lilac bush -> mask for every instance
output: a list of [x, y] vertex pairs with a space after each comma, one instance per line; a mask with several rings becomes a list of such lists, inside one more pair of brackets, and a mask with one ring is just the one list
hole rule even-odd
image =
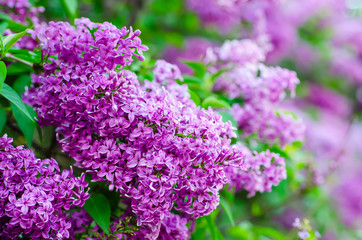
[[[355, 1], [337, 0], [312, 1], [280, 0], [216, 0], [54, 1], [0, 0], [0, 131], [7, 133], [0, 140], [0, 239], [270, 239], [360, 239], [361, 216], [358, 189], [360, 169], [360, 120], [362, 105], [360, 83], [361, 48], [360, 33], [361, 6]], [[27, 142], [26, 146], [13, 147], [10, 135], [18, 146]], [[102, 22], [97, 24], [86, 17]]]
[[[0, 0], [0, 7], [2, 8], [2, 12], [7, 13], [11, 19], [17, 22], [26, 26], [29, 25], [27, 19], [29, 19], [34, 26], [41, 24], [41, 20], [39, 18], [40, 13], [44, 12], [44, 7], [32, 7], [28, 0]], [[15, 46], [22, 49], [34, 50], [39, 44], [29, 36], [25, 36], [17, 42]], [[9, 35], [14, 33], [10, 29], [6, 29], [3, 35]]]
[[177, 67], [162, 61], [157, 62], [154, 72], [155, 81], [140, 85], [136, 75], [130, 71], [121, 69], [131, 64], [133, 55], [143, 61], [142, 51], [147, 50], [138, 37], [140, 32], [131, 29], [127, 38], [121, 39], [129, 32], [124, 28], [119, 30], [109, 23], [95, 24], [84, 18], [75, 21], [77, 29], [64, 22], [50, 22], [49, 26], [36, 28], [32, 35], [40, 40], [43, 55], [59, 56], [44, 65], [45, 73], [33, 76], [33, 86], [24, 95], [24, 100], [37, 110], [40, 126], [52, 125], [57, 127], [58, 140], [63, 151], [75, 159], [77, 165], [92, 175], [93, 181], [107, 181], [110, 190], [116, 189], [123, 198], [130, 200], [130, 207], [137, 218], [137, 225], [151, 228], [150, 237], [158, 237], [162, 221], [170, 215], [170, 210], [174, 209], [192, 218], [196, 218], [207, 215], [217, 207], [219, 200], [218, 192], [227, 181], [224, 170], [225, 166], [242, 167], [242, 153], [237, 149], [230, 146], [230, 138], [235, 137], [231, 123], [224, 123], [216, 112], [199, 108], [190, 100], [185, 88], [176, 84], [175, 80], [182, 78]]
[[295, 141], [302, 141], [304, 137], [304, 126], [302, 122], [282, 110], [281, 103], [287, 96], [286, 91], [290, 92], [292, 98], [295, 94], [295, 89], [299, 82], [295, 72], [278, 67], [269, 67], [261, 63], [265, 58], [265, 50], [252, 40], [226, 41], [223, 45], [208, 52], [205, 61], [212, 63], [212, 68], [231, 68], [219, 76], [213, 88], [214, 91], [220, 91], [226, 93], [230, 99], [239, 98], [243, 99], [243, 105], [237, 104], [233, 104], [231, 112], [243, 133], [246, 136], [256, 133], [260, 140], [271, 143], [276, 143], [284, 146]]
[[66, 211], [73, 208], [83, 206], [85, 202], [89, 197], [87, 190], [88, 183], [85, 181], [84, 174], [80, 177], [74, 177], [72, 169], [60, 171], [58, 164], [54, 159], [46, 159], [42, 160], [36, 158], [33, 151], [22, 146], [14, 147], [10, 144], [14, 141], [5, 134], [0, 140], [0, 187], [1, 191], [0, 198], [0, 237], [3, 239], [19, 239], [19, 235], [36, 239], [51, 239], [49, 238], [64, 239], [69, 238], [69, 233], [71, 226], [71, 220]]
[[280, 183], [281, 180], [286, 179], [285, 161], [279, 154], [273, 153], [268, 150], [265, 152], [256, 153], [251, 153], [249, 149], [244, 146], [238, 146], [244, 150], [243, 152], [246, 155], [245, 160], [245, 165], [246, 171], [244, 171], [230, 167], [226, 168], [226, 174], [229, 180], [229, 184], [228, 187], [237, 191], [244, 189], [248, 192], [248, 197], [252, 197], [258, 192], [262, 193], [266, 191], [270, 192], [273, 185], [276, 186]]

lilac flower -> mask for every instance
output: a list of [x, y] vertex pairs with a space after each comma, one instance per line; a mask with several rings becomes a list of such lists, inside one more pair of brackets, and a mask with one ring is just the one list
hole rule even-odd
[[183, 78], [179, 69], [176, 65], [171, 64], [163, 60], [159, 60], [156, 62], [156, 66], [153, 71], [155, 80], [154, 82], [150, 82], [146, 81], [144, 87], [145, 89], [160, 88], [164, 87], [171, 95], [175, 97], [182, 103], [187, 106], [194, 108], [195, 106], [194, 102], [190, 98], [190, 94], [188, 93], [188, 89], [187, 85], [179, 85], [175, 80], [183, 81]]
[[[208, 50], [208, 54], [211, 54], [211, 51], [216, 56], [217, 60], [228, 63], [232, 63], [239, 66], [243, 66], [251, 64], [255, 65], [265, 60], [265, 54], [264, 50], [256, 42], [249, 39], [245, 39], [243, 40], [238, 40], [226, 41], [218, 48], [214, 48], [213, 51]], [[206, 55], [206, 60], [208, 57]]]
[[56, 127], [58, 140], [63, 151], [75, 159], [77, 165], [91, 174], [94, 181], [106, 181], [110, 190], [115, 189], [126, 201], [129, 209], [137, 218], [136, 225], [150, 230], [148, 238], [157, 238], [163, 220], [169, 216], [172, 209], [191, 218], [197, 218], [208, 214], [216, 208], [219, 202], [219, 192], [227, 181], [223, 167], [232, 163], [240, 169], [242, 162], [242, 155], [236, 148], [230, 147], [230, 139], [236, 136], [230, 123], [223, 123], [221, 116], [212, 110], [199, 109], [189, 98], [186, 87], [177, 85], [176, 79], [182, 80], [179, 69], [173, 65], [159, 60], [154, 71], [155, 80], [141, 85], [133, 72], [122, 69], [132, 63], [134, 57], [143, 60], [142, 51], [147, 50], [139, 38], [140, 31], [128, 31], [125, 27], [119, 30], [109, 23], [97, 24], [83, 18], [75, 21], [76, 28], [62, 22], [51, 22], [48, 26], [36, 28], [32, 34], [40, 40], [43, 55], [58, 56], [44, 64], [45, 73], [33, 76], [33, 86], [24, 95], [25, 101], [33, 106], [38, 113], [40, 126], [52, 125]]
[[336, 92], [318, 85], [314, 84], [310, 84], [308, 87], [309, 91], [309, 93], [306, 99], [309, 103], [333, 114], [335, 114], [339, 116], [346, 117], [350, 114], [351, 110], [351, 103], [344, 97]]
[[27, 0], [0, 0], [0, 4], [3, 8], [2, 11], [10, 15], [10, 16], [13, 20], [18, 22], [22, 24], [28, 25], [26, 18], [29, 18], [34, 24], [38, 24], [40, 22], [38, 17], [37, 15], [45, 10], [44, 9], [43, 7], [32, 7], [29, 1]]
[[287, 96], [286, 91], [290, 92], [292, 98], [295, 94], [295, 88], [299, 84], [299, 80], [294, 72], [278, 67], [269, 67], [259, 62], [264, 60], [264, 51], [257, 44], [250, 40], [242, 40], [240, 41], [226, 42], [219, 48], [214, 49], [211, 54], [216, 57], [208, 57], [216, 59], [212, 67], [217, 69], [222, 68], [232, 68], [220, 76], [217, 80], [213, 88], [214, 91], [220, 91], [228, 95], [230, 99], [237, 98], [244, 100], [244, 105], [234, 104], [231, 112], [238, 124], [239, 129], [243, 131], [244, 136], [249, 136], [255, 133], [262, 141], [270, 143], [276, 143], [284, 146], [293, 142], [303, 140], [305, 127], [301, 121], [294, 119], [293, 115], [287, 114], [280, 110], [280, 104]]
[[362, 63], [362, 59], [358, 56], [343, 49], [337, 49], [332, 52], [331, 69], [331, 73], [345, 78], [351, 82], [352, 84], [359, 85], [362, 83], [362, 73], [361, 69]]
[[[114, 219], [109, 229], [111, 234], [106, 237], [100, 227], [96, 224], [93, 228], [93, 236], [86, 238], [90, 240], [110, 239], [116, 237], [119, 239], [149, 239], [152, 235], [158, 239], [185, 240], [190, 238], [190, 229], [185, 225], [189, 222], [188, 219], [172, 213], [166, 216], [156, 230], [148, 228], [134, 226], [132, 222], [130, 217], [128, 213], [126, 214], [122, 214], [120, 218]], [[93, 221], [89, 215], [84, 209], [80, 212], [73, 212], [72, 217], [72, 226], [77, 226], [70, 231], [71, 235], [74, 239], [76, 233], [83, 233], [85, 229], [89, 227]]]
[[238, 147], [242, 149], [242, 150], [245, 155], [245, 162], [244, 169], [238, 169], [230, 167], [225, 169], [229, 184], [229, 188], [236, 191], [240, 191], [244, 189], [249, 192], [248, 197], [252, 197], [258, 192], [271, 191], [272, 186], [277, 186], [279, 182], [286, 178], [285, 162], [283, 158], [278, 155], [280, 154], [273, 153], [268, 150], [266, 152], [256, 153], [250, 153], [246, 147], [238, 144]]
[[258, 138], [264, 142], [280, 144], [282, 147], [295, 141], [300, 141], [304, 140], [305, 130], [306, 128], [304, 124], [300, 119], [296, 120], [293, 114], [287, 112], [274, 112], [270, 110], [265, 110], [251, 104], [244, 104], [244, 107], [237, 104], [233, 104], [231, 112], [238, 124], [239, 129], [243, 130], [243, 136], [250, 136], [255, 133]]
[[227, 31], [240, 24], [244, 20], [251, 20], [249, 10], [254, 8], [254, 16], [261, 12], [265, 8], [269, 7], [271, 5], [277, 5], [281, 0], [257, 0], [259, 1], [251, 0], [213, 0], [209, 1], [201, 0], [188, 0], [187, 5], [191, 11], [196, 12], [205, 24], [213, 24], [219, 27], [223, 31]]
[[[30, 19], [34, 26], [41, 24], [41, 22], [38, 16], [40, 12], [41, 13], [45, 11], [43, 7], [32, 7], [28, 0], [0, 0], [0, 8], [1, 8], [0, 12], [7, 14], [11, 17], [11, 19], [24, 25], [29, 25], [27, 19]], [[14, 46], [23, 49], [34, 50], [38, 46], [38, 42], [28, 36], [23, 36], [20, 40], [16, 42]], [[8, 29], [4, 31], [4, 36], [9, 35], [14, 33]]]
[[65, 170], [61, 173], [57, 162], [53, 159], [46, 159], [42, 160], [35, 157], [34, 152], [21, 146], [15, 148], [11, 145], [12, 139], [5, 135], [0, 139], [0, 223], [0, 237], [7, 239], [11, 239], [18, 238], [19, 235], [35, 239], [53, 237], [59, 239], [69, 238], [70, 219], [66, 215], [65, 211], [75, 207], [84, 205], [85, 200], [89, 198], [89, 194], [85, 191], [86, 183], [80, 184], [84, 174], [81, 178], [74, 177], [72, 170]]

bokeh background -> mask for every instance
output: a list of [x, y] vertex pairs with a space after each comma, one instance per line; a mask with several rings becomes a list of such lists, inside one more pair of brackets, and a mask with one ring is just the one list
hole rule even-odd
[[[303, 239], [362, 239], [362, 0], [142, 0], [88, 0], [70, 1], [75, 6], [76, 12], [69, 12], [63, 1], [53, 0], [32, 0], [34, 6], [45, 7], [41, 17], [44, 21], [71, 20], [79, 16], [90, 18], [94, 22], [108, 21], [120, 28], [126, 26], [141, 30], [142, 42], [151, 49], [145, 54], [147, 60], [136, 71], [146, 69], [151, 59], [164, 59], [171, 63], [177, 64], [186, 77], [194, 74], [194, 70], [185, 64], [184, 60], [202, 62], [210, 48], [221, 46], [226, 40], [243, 39], [251, 39], [267, 51], [266, 61], [267, 65], [276, 65], [295, 71], [300, 81], [295, 98], [282, 102], [280, 107], [294, 113], [298, 119], [302, 119], [306, 128], [305, 140], [276, 150], [287, 159], [287, 179], [283, 181], [269, 193], [258, 194], [249, 199], [243, 191], [236, 194], [223, 193], [229, 201], [235, 224], [230, 224], [229, 217], [224, 208], [216, 211], [211, 215], [219, 233], [213, 233], [205, 219], [198, 219], [192, 239], [294, 239], [295, 237]], [[37, 146], [40, 154], [47, 156], [53, 155], [62, 160], [65, 167], [71, 163], [56, 147], [52, 129], [45, 129], [45, 136], [49, 145]], [[10, 74], [14, 76], [10, 81], [16, 82], [19, 77], [23, 80], [13, 87], [21, 94], [26, 84], [30, 84], [30, 79], [14, 66]], [[316, 231], [314, 236], [305, 237], [297, 235], [296, 217]], [[8, 124], [3, 131], [12, 132], [16, 136], [15, 130]], [[26, 144], [24, 137], [18, 137], [15, 141], [19, 144]], [[51, 148], [51, 152], [43, 151]]]

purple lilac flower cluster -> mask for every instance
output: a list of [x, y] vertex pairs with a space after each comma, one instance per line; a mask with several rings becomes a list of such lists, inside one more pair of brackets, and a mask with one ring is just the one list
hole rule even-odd
[[[289, 90], [293, 96], [294, 92], [296, 86], [299, 82], [294, 72], [289, 71], [278, 67], [268, 67], [260, 63], [265, 60], [265, 53], [269, 48], [268, 44], [261, 42], [257, 43], [251, 40], [244, 40], [242, 41], [235, 40], [231, 41], [227, 41], [220, 47], [205, 48], [204, 61], [209, 67], [209, 72], [216, 72], [222, 69], [229, 69], [223, 74], [222, 74], [215, 84], [212, 90], [225, 92], [231, 99], [236, 98], [244, 98], [244, 105], [234, 104], [231, 112], [236, 120], [238, 121], [239, 129], [243, 131], [245, 135], [250, 135], [257, 132], [262, 140], [270, 142], [274, 142], [278, 141], [283, 145], [302, 138], [304, 131], [304, 126], [291, 115], [280, 113], [276, 114], [276, 105], [283, 100], [286, 96], [285, 90]], [[249, 197], [253, 196], [257, 192], [270, 191], [272, 186], [278, 184], [281, 180], [286, 178], [285, 164], [284, 159], [277, 154], [266, 152], [256, 153], [252, 154], [249, 149], [238, 144], [236, 147], [246, 156], [244, 169], [226, 168], [226, 173], [229, 180], [229, 184], [232, 189], [234, 186], [237, 191], [244, 189], [249, 191]], [[266, 167], [269, 169], [263, 171]]]
[[260, 192], [271, 191], [272, 186], [277, 186], [280, 181], [287, 178], [284, 159], [280, 155], [276, 153], [271, 152], [268, 150], [264, 152], [257, 153], [257, 152], [252, 153], [244, 146], [238, 143], [238, 147], [243, 150], [245, 156], [244, 160], [245, 164], [245, 170], [236, 169], [236, 168], [227, 167], [225, 171], [227, 176], [229, 180], [229, 188], [234, 190], [239, 191], [243, 189], [249, 192], [248, 197], [255, 196], [256, 192]]
[[80, 177], [74, 177], [72, 170], [64, 170], [61, 172], [57, 163], [54, 159], [37, 159], [33, 151], [20, 146], [15, 148], [11, 145], [12, 139], [5, 135], [0, 138], [0, 239], [18, 239], [21, 234], [23, 238], [42, 239], [48, 239], [52, 238], [61, 239], [69, 238], [69, 230], [71, 227], [71, 223], [65, 211], [78, 206], [83, 206], [89, 195], [85, 190], [88, 185], [84, 178], [84, 174]]
[[[242, 22], [246, 20], [250, 20], [250, 15], [263, 17], [259, 15], [263, 12], [260, 11], [267, 6], [273, 4], [278, 4], [281, 0], [222, 0], [188, 0], [187, 5], [190, 10], [196, 12], [205, 24], [215, 24], [224, 30], [228, 30], [236, 26]], [[254, 14], [247, 13], [249, 9], [253, 9]], [[255, 8], [252, 8], [248, 5], [251, 5]]]
[[[185, 240], [190, 238], [190, 229], [186, 225], [188, 221], [187, 219], [175, 214], [171, 213], [161, 221], [159, 233], [157, 239], [161, 240], [165, 239], [180, 240]], [[146, 239], [150, 234], [150, 229], [141, 228], [139, 231], [134, 231], [133, 226], [128, 222], [127, 218], [127, 214], [123, 214], [120, 218], [115, 219], [112, 223], [109, 229], [111, 234], [109, 236], [113, 237], [117, 237], [119, 239], [140, 239], [138, 240]], [[76, 211], [72, 213], [72, 229], [71, 234], [73, 240], [77, 233], [84, 233], [87, 227], [89, 230], [93, 220], [83, 208], [80, 212], [76, 212]], [[87, 231], [92, 235], [86, 239], [90, 240], [99, 240], [105, 237], [103, 232], [100, 227], [96, 225], [90, 230]]]
[[334, 190], [334, 200], [336, 204], [344, 222], [347, 226], [354, 227], [358, 227], [362, 221], [361, 219], [362, 213], [362, 208], [361, 201], [362, 193], [359, 189], [361, 178], [360, 174], [361, 172], [359, 168], [358, 175], [353, 172], [353, 176], [346, 180], [342, 180], [342, 184], [338, 188]]
[[271, 143], [278, 143], [283, 146], [298, 140], [302, 140], [304, 136], [304, 126], [300, 120], [296, 120], [292, 115], [283, 112], [279, 110], [278, 106], [286, 97], [286, 91], [290, 91], [292, 98], [295, 94], [295, 88], [299, 82], [296, 73], [279, 67], [268, 67], [260, 62], [265, 59], [265, 51], [257, 46], [252, 40], [226, 41], [221, 47], [209, 52], [205, 60], [214, 63], [214, 68], [232, 68], [220, 76], [214, 86], [214, 91], [221, 91], [227, 93], [230, 99], [237, 98], [242, 98], [244, 101], [243, 105], [234, 104], [231, 112], [238, 123], [239, 130], [240, 128], [246, 137], [256, 132], [260, 140]]
[[39, 22], [38, 14], [44, 11], [44, 7], [32, 7], [29, 1], [27, 0], [0, 0], [0, 5], [4, 8], [1, 10], [10, 15], [10, 16], [13, 20], [18, 22], [22, 24], [28, 25], [27, 20], [28, 17], [34, 24], [38, 24]]
[[157, 60], [156, 65], [153, 71], [154, 75], [154, 82], [146, 81], [143, 87], [145, 89], [149, 89], [153, 87], [160, 88], [164, 87], [169, 93], [186, 106], [193, 108], [195, 108], [195, 103], [190, 99], [190, 95], [188, 92], [188, 85], [180, 85], [174, 80], [178, 80], [183, 83], [183, 78], [180, 69], [175, 65], [169, 63], [163, 60]]
[[[230, 188], [235, 188], [236, 192], [243, 189], [249, 192], [248, 197], [252, 197], [257, 192], [271, 191], [271, 187], [278, 185], [281, 180], [286, 179], [285, 160], [277, 154], [269, 151], [252, 154], [248, 148], [238, 143], [235, 147], [241, 152], [243, 153], [244, 159], [243, 168], [236, 168], [232, 166], [225, 169], [226, 174]], [[176, 66], [163, 61], [158, 61], [156, 64], [157, 66], [154, 71], [158, 84], [167, 82], [166, 88], [171, 87], [180, 90], [173, 95], [180, 96], [179, 92], [187, 92], [187, 85], [180, 86], [173, 81], [166, 81], [166, 79], [180, 79], [181, 76]], [[226, 54], [224, 54], [224, 58], [228, 58]], [[236, 59], [236, 63], [241, 61]], [[193, 103], [189, 98], [188, 101]], [[163, 82], [159, 80], [163, 78]], [[254, 59], [254, 56], [249, 57]], [[243, 59], [246, 61], [246, 57]]]
[[359, 18], [345, 19], [334, 26], [334, 35], [332, 41], [333, 48], [331, 62], [331, 73], [344, 77], [348, 80], [354, 84], [361, 85], [362, 83], [362, 73], [361, 69], [362, 63], [362, 42], [360, 37], [361, 33], [361, 29], [362, 17]]
[[[28, 0], [0, 0], [0, 7], [1, 7], [0, 11], [7, 14], [15, 21], [21, 24], [28, 25], [27, 19], [31, 19], [30, 20], [34, 26], [39, 25], [41, 22], [38, 17], [39, 13], [44, 11], [44, 7], [32, 7]], [[35, 40], [28, 36], [24, 36], [14, 45], [18, 48], [32, 50], [36, 48], [39, 44]], [[11, 30], [7, 29], [4, 33], [4, 37], [5, 36], [9, 35], [14, 33]]]
[[[315, 52], [306, 53], [304, 48], [299, 46], [307, 44], [299, 35], [298, 29], [302, 28], [310, 20], [314, 21], [319, 18], [324, 20], [318, 23], [317, 30], [324, 30], [330, 28], [337, 31], [333, 34], [338, 39], [348, 37], [353, 31], [358, 34], [359, 30], [360, 18], [356, 21], [350, 19], [347, 7], [349, 1], [343, 0], [323, 0], [319, 1], [309, 0], [302, 1], [292, 0], [289, 1], [277, 0], [188, 0], [187, 4], [189, 9], [197, 13], [202, 21], [207, 24], [213, 24], [219, 27], [221, 32], [227, 32], [231, 29], [236, 28], [241, 32], [240, 37], [257, 39], [261, 36], [267, 36], [272, 46], [272, 50], [267, 53], [267, 62], [274, 63], [284, 58], [297, 57], [304, 54], [315, 55]], [[344, 55], [342, 61], [340, 58], [341, 51], [337, 51], [338, 57], [331, 58], [333, 62], [336, 61], [332, 66], [333, 71], [346, 75], [353, 80], [361, 79], [361, 75], [357, 68], [361, 61], [357, 55], [357, 57], [343, 50]], [[305, 62], [305, 59], [299, 58], [294, 60]], [[333, 53], [335, 47], [331, 45]], [[333, 25], [337, 26], [335, 30]], [[354, 73], [350, 73], [351, 69]]]
[[227, 181], [224, 170], [225, 166], [234, 165], [240, 168], [242, 155], [236, 148], [230, 147], [230, 138], [235, 137], [231, 123], [223, 123], [220, 115], [213, 111], [197, 108], [189, 99], [185, 87], [176, 87], [175, 78], [181, 79], [180, 72], [176, 67], [159, 60], [156, 66], [154, 81], [141, 86], [135, 74], [122, 68], [131, 64], [133, 55], [143, 61], [142, 51], [147, 50], [139, 38], [140, 31], [128, 31], [125, 27], [120, 30], [109, 23], [97, 24], [83, 18], [75, 21], [76, 29], [65, 22], [51, 22], [48, 26], [34, 29], [33, 36], [40, 40], [43, 55], [56, 56], [44, 64], [45, 73], [33, 77], [33, 87], [25, 93], [25, 99], [38, 113], [41, 126], [52, 125], [57, 127], [58, 139], [63, 151], [75, 159], [77, 165], [91, 174], [94, 181], [107, 181], [110, 190], [116, 189], [122, 197], [130, 201], [129, 207], [137, 218], [137, 225], [151, 228], [148, 238], [156, 238], [159, 233], [162, 221], [170, 216], [170, 210], [174, 209], [194, 219], [208, 214], [217, 207], [219, 200], [218, 192]]
[[[192, 229], [190, 229], [186, 226], [188, 219], [172, 213], [164, 218], [159, 226], [159, 234], [157, 238], [159, 240], [169, 240], [167, 239], [176, 240], [185, 240], [190, 239]], [[126, 239], [137, 239], [139, 240], [146, 239], [152, 234], [149, 229], [143, 228], [136, 232], [125, 234], [119, 234], [118, 236], [119, 238], [126, 237]], [[113, 232], [120, 226], [119, 220], [114, 222], [113, 227]]]

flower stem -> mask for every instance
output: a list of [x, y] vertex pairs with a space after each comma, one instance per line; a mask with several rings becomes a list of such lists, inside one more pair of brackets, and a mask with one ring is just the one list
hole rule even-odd
[[12, 54], [7, 53], [6, 52], [5, 57], [16, 61], [24, 64], [33, 68], [34, 68], [34, 64], [19, 58], [12, 55]]

